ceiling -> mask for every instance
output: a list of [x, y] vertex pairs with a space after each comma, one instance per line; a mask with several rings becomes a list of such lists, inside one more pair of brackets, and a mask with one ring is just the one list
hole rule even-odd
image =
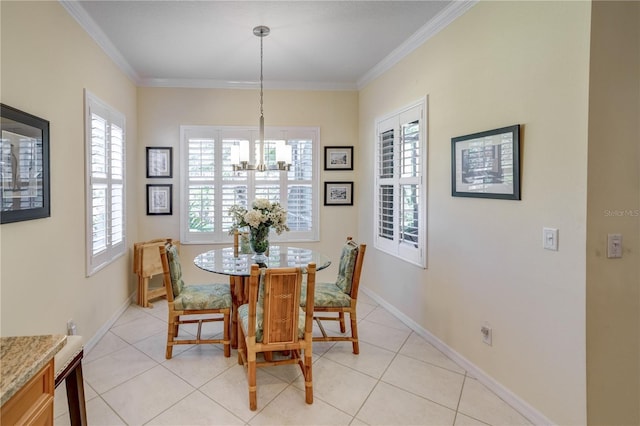
[[258, 25], [270, 26], [271, 34], [264, 38], [264, 88], [292, 88], [330, 90], [353, 90], [358, 89], [394, 64], [471, 7], [476, 0], [366, 1], [126, 1], [107, 0], [73, 1], [60, 0], [63, 5], [116, 63], [140, 86], [185, 87], [257, 87], [260, 74], [260, 38], [253, 35], [253, 28]]

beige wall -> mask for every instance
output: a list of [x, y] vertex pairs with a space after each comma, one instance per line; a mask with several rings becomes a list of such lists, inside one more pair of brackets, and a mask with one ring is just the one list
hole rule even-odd
[[[554, 422], [561, 424], [586, 424], [585, 342], [585, 280], [587, 119], [590, 6], [587, 2], [481, 2], [390, 70], [360, 92], [360, 152], [359, 182], [372, 178], [375, 120], [428, 94], [428, 267], [425, 271], [372, 248], [368, 250], [363, 282], [366, 287]], [[512, 201], [450, 197], [450, 138], [518, 123], [522, 125], [522, 201]], [[374, 203], [372, 187], [361, 187], [358, 192], [360, 217], [358, 238], [372, 245], [373, 223], [368, 212]], [[559, 252], [542, 250], [542, 227], [559, 228]], [[487, 320], [493, 328], [493, 346], [483, 344], [479, 327]]]
[[[593, 6], [592, 16], [589, 127], [587, 230], [587, 355], [588, 419], [590, 424], [640, 425], [640, 136], [640, 2], [596, 2]], [[608, 233], [621, 233], [623, 237], [623, 259], [608, 259], [606, 255], [606, 242]]]
[[[139, 235], [141, 239], [168, 237], [179, 239], [179, 210], [181, 201], [179, 172], [180, 160], [179, 125], [222, 125], [257, 126], [259, 114], [259, 92], [255, 90], [243, 90], [138, 88], [139, 141], [138, 155], [142, 160], [146, 146], [173, 146], [174, 166], [174, 179], [161, 181], [174, 184], [174, 214], [170, 216], [148, 216], [141, 214], [138, 218]], [[342, 145], [356, 145], [358, 140], [358, 92], [344, 92], [274, 91], [266, 90], [264, 94], [265, 126], [307, 126], [320, 127], [321, 146]], [[337, 256], [346, 237], [355, 233], [357, 229], [356, 210], [361, 200], [354, 198], [354, 206], [322, 207], [323, 181], [344, 180], [353, 181], [356, 174], [352, 171], [323, 171], [320, 165], [320, 241], [316, 243], [299, 243], [304, 247], [312, 247], [330, 255], [334, 261], [330, 268], [319, 273], [320, 278], [331, 280], [337, 272]], [[227, 280], [222, 276], [215, 277], [196, 268], [192, 262], [186, 262], [184, 269], [187, 282], [203, 282], [214, 279]], [[146, 179], [144, 164], [141, 160], [138, 170], [137, 203], [139, 211], [145, 212], [145, 186], [142, 182], [153, 183], [158, 179], [150, 180]], [[180, 251], [185, 258], [192, 259], [199, 253], [214, 247], [210, 245], [183, 245]], [[357, 148], [354, 156], [356, 165], [360, 165]], [[318, 152], [319, 159], [323, 159], [324, 151], [322, 146]], [[354, 183], [356, 189], [360, 183]]]
[[[77, 322], [78, 333], [90, 338], [125, 304], [133, 289], [133, 278], [128, 254], [88, 279], [85, 274], [84, 111], [83, 89], [87, 89], [126, 115], [128, 175], [133, 178], [128, 187], [127, 197], [130, 202], [127, 211], [128, 224], [135, 224], [138, 212], [134, 198], [137, 187], [135, 180], [137, 155], [136, 88], [80, 27], [58, 2], [13, 2], [1, 1], [1, 102], [48, 120], [50, 124], [51, 217], [2, 225], [0, 235], [2, 251], [0, 279], [1, 291], [1, 336], [60, 333], [66, 333], [66, 321], [72, 318]], [[127, 237], [131, 242], [137, 238], [135, 225], [128, 228]]]

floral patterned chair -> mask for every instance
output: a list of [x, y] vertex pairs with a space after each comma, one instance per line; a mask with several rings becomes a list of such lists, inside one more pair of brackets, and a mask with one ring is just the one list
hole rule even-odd
[[[173, 346], [180, 344], [224, 344], [224, 357], [230, 357], [230, 317], [232, 302], [229, 284], [209, 284], [187, 285], [183, 282], [181, 267], [177, 247], [169, 242], [164, 246], [160, 246], [160, 255], [163, 268], [163, 276], [168, 302], [168, 330], [166, 352], [166, 359], [171, 359]], [[202, 323], [224, 321], [223, 339], [201, 339]], [[185, 324], [198, 324], [196, 339], [189, 338], [178, 339], [179, 326]], [[183, 319], [191, 317], [198, 315], [197, 319]]]
[[[249, 282], [249, 302], [238, 307], [238, 363], [244, 365], [247, 370], [249, 394], [249, 406], [252, 411], [257, 409], [256, 368], [285, 364], [299, 364], [305, 381], [305, 399], [308, 404], [313, 403], [312, 366], [313, 297], [308, 297], [305, 301], [305, 311], [300, 307], [298, 302], [302, 288], [303, 267], [266, 268], [260, 269], [257, 264], [252, 264]], [[316, 266], [314, 262], [307, 265], [307, 286], [312, 292], [315, 287]], [[263, 353], [264, 361], [257, 362], [257, 353]], [[277, 351], [284, 351], [285, 355], [273, 354]]]
[[[360, 277], [367, 244], [357, 244], [349, 236], [343, 247], [340, 259], [338, 274], [336, 282], [327, 283], [319, 282], [315, 284], [314, 301], [314, 317], [323, 336], [314, 336], [313, 341], [352, 341], [353, 354], [359, 354], [359, 348], [356, 309]], [[321, 321], [339, 321], [341, 334], [346, 332], [345, 313], [349, 313], [351, 336], [328, 336]], [[319, 316], [315, 313], [337, 313], [337, 315]], [[306, 297], [307, 288], [305, 288], [301, 297]]]

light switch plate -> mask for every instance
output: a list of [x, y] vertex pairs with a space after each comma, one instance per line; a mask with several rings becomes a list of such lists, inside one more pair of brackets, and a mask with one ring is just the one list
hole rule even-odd
[[608, 234], [607, 247], [607, 258], [622, 258], [622, 234]]
[[551, 228], [543, 227], [543, 248], [547, 250], [558, 251], [558, 228]]

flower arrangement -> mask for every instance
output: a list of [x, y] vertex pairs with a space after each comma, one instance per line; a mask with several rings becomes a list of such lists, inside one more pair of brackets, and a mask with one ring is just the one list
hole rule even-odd
[[286, 223], [287, 217], [287, 211], [277, 202], [271, 202], [267, 199], [256, 198], [252, 203], [252, 207], [249, 211], [245, 207], [238, 205], [234, 205], [229, 208], [228, 214], [233, 217], [234, 223], [229, 233], [233, 233], [235, 229], [247, 226], [254, 229], [263, 228], [273, 228], [279, 236], [284, 231], [290, 231]]
[[250, 233], [250, 243], [252, 248], [256, 254], [254, 257], [258, 263], [263, 262], [266, 258], [263, 254], [268, 250], [269, 244], [268, 237], [270, 228], [273, 228], [277, 234], [281, 234], [284, 230], [289, 231], [286, 221], [287, 217], [287, 211], [277, 202], [270, 202], [269, 200], [257, 198], [252, 202], [252, 209], [248, 210], [242, 206], [234, 205], [229, 208], [228, 214], [233, 217], [234, 223], [229, 233], [233, 233], [236, 229], [244, 227], [249, 227]]

